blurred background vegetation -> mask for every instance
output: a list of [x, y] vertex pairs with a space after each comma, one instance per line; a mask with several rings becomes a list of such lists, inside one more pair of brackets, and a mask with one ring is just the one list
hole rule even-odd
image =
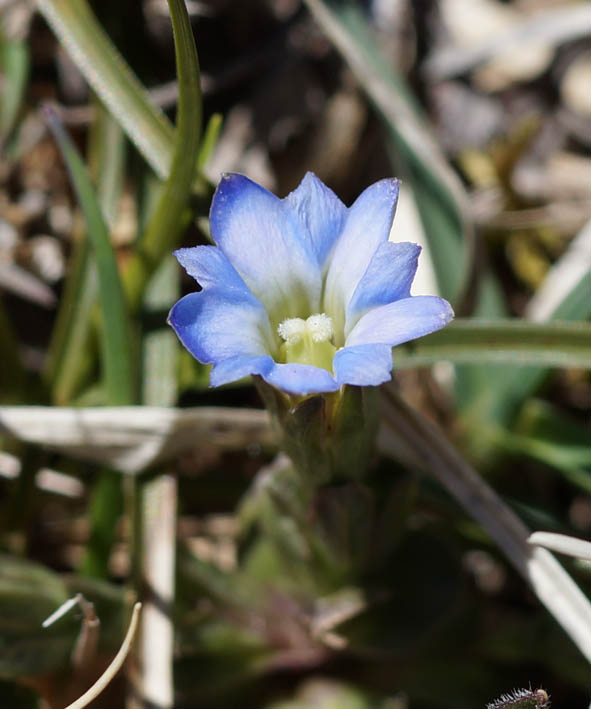
[[[241, 171], [283, 197], [311, 169], [349, 205], [368, 184], [394, 173], [404, 184], [391, 239], [421, 243], [424, 250], [414, 293], [439, 293], [453, 303], [461, 322], [437, 336], [394, 352], [397, 385], [407, 401], [438, 425], [529, 527], [591, 537], [591, 453], [588, 428], [591, 291], [591, 159], [591, 3], [560, 0], [377, 0], [356, 3], [334, 0], [126, 0], [1, 0], [0, 189], [0, 707], [64, 707], [95, 681], [122, 643], [134, 597], [145, 600], [141, 633], [127, 667], [92, 706], [265, 707], [272, 709], [472, 709], [515, 687], [544, 686], [559, 708], [588, 706], [589, 665], [486, 534], [438, 484], [392, 456], [376, 455], [371, 476], [372, 497], [354, 499], [359, 523], [343, 532], [343, 565], [337, 569], [316, 558], [295, 519], [289, 463], [279, 455], [260, 401], [249, 382], [209, 391], [208, 370], [183, 352], [164, 320], [178, 296], [195, 288], [169, 255], [175, 246], [208, 242], [207, 208], [221, 171]], [[563, 563], [587, 595], [591, 589], [591, 568], [571, 559]], [[86, 599], [45, 630], [40, 623], [77, 592]], [[202, 69], [199, 77], [181, 5], [187, 9]], [[316, 514], [337, 525], [340, 510], [328, 504]]]

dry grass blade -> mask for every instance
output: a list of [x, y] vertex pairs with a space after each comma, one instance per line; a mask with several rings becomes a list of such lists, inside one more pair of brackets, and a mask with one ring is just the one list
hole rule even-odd
[[561, 534], [546, 532], [534, 532], [529, 536], [528, 541], [529, 544], [546, 548], [557, 553], [563, 554], [586, 561], [591, 562], [591, 542]]
[[173, 661], [174, 655], [174, 631], [172, 617], [172, 609], [175, 592], [175, 547], [177, 492], [176, 479], [171, 475], [162, 475], [145, 485], [142, 492], [143, 498], [142, 532], [143, 538], [142, 582], [146, 595], [140, 630], [138, 655], [141, 660], [136, 687], [145, 702], [165, 709], [174, 705]]
[[138, 602], [134, 606], [129, 627], [123, 642], [118, 652], [109, 666], [97, 681], [78, 699], [64, 709], [82, 709], [92, 702], [108, 685], [119, 671], [125, 660], [130, 650], [138, 623], [141, 608], [142, 604]]
[[529, 531], [517, 516], [478, 474], [453, 448], [438, 429], [405, 403], [392, 388], [384, 387], [384, 420], [388, 430], [383, 430], [380, 441], [382, 452], [394, 458], [404, 458], [406, 462], [429, 472], [460, 502], [467, 512], [485, 528], [517, 570], [528, 582], [540, 600], [554, 616], [587, 659], [591, 662], [591, 604], [565, 570], [547, 550], [532, 546], [528, 543]]
[[238, 450], [252, 443], [272, 446], [276, 445], [267, 413], [261, 410], [220, 407], [204, 407], [185, 409], [173, 409], [161, 407], [112, 407], [90, 408], [15, 407], [0, 407], [0, 432], [26, 442], [46, 446], [77, 458], [104, 464], [131, 474], [137, 473], [158, 462], [168, 460], [200, 446], [216, 447], [223, 450]]
[[43, 621], [42, 626], [44, 628], [50, 627], [52, 625], [58, 620], [68, 613], [73, 607], [79, 606], [82, 600], [82, 594], [78, 593], [73, 597], [63, 603], [49, 616]]

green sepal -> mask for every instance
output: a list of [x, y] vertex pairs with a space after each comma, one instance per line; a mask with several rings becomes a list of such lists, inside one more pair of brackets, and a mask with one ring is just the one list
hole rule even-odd
[[345, 386], [337, 392], [303, 397], [291, 396], [265, 383], [261, 378], [255, 377], [257, 387], [271, 415], [278, 434], [281, 446], [290, 457], [299, 473], [312, 489], [334, 481], [359, 480], [363, 478], [373, 458], [378, 419], [377, 388]]

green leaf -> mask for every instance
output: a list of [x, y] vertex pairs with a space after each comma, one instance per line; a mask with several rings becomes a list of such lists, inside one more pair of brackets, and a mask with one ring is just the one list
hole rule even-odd
[[0, 38], [0, 60], [3, 75], [2, 90], [2, 100], [0, 104], [0, 139], [5, 140], [13, 130], [21, 108], [27, 84], [29, 74], [30, 58], [29, 48], [26, 42], [20, 39]]
[[570, 320], [588, 317], [591, 312], [591, 300], [589, 296], [591, 292], [591, 272], [587, 271], [573, 287], [555, 309], [552, 315], [553, 318]]
[[85, 167], [74, 145], [53, 113], [48, 110], [48, 122], [59, 145], [71, 176], [73, 184], [86, 219], [88, 234], [94, 250], [96, 260], [99, 284], [99, 299], [103, 319], [101, 335], [101, 345], [105, 380], [109, 405], [124, 405], [133, 403], [135, 383], [130, 336], [130, 330], [126, 306], [114, 252], [109, 237], [108, 231], [92, 185]]
[[56, 322], [52, 334], [44, 375], [53, 404], [63, 406], [71, 402], [83, 385], [92, 375], [95, 362], [94, 351], [91, 345], [92, 314], [95, 308], [98, 291], [98, 283], [96, 265], [88, 239], [84, 236], [75, 241]]
[[90, 535], [82, 562], [79, 570], [81, 575], [93, 578], [105, 579], [109, 577], [109, 563], [110, 553], [117, 536], [117, 523], [123, 511], [123, 499], [121, 477], [117, 472], [102, 469], [92, 491], [88, 514], [90, 529]]
[[591, 455], [590, 442], [591, 438], [589, 429], [567, 416], [549, 403], [533, 399], [525, 404], [516, 422], [515, 431], [509, 432], [500, 426], [494, 438], [496, 445], [513, 454], [529, 456], [560, 471], [567, 480], [588, 495], [591, 495]]
[[169, 176], [158, 199], [154, 214], [139, 242], [137, 250], [125, 273], [125, 286], [132, 309], [137, 307], [148, 279], [158, 265], [175, 246], [192, 216], [188, 204], [195, 172], [201, 134], [201, 123], [202, 117], [199, 63], [190, 23], [185, 5], [178, 0], [169, 0], [175, 43], [179, 97], [174, 155]]
[[[394, 350], [395, 368], [406, 368], [431, 365], [438, 361], [445, 360], [458, 364], [487, 363], [497, 364], [538, 365], [553, 367], [591, 367], [591, 325], [584, 323], [555, 321], [547, 323], [536, 323], [524, 320], [495, 320], [457, 319], [446, 328]], [[516, 369], [516, 377], [521, 369]]]
[[210, 118], [207, 124], [201, 145], [199, 150], [198, 159], [198, 163], [199, 167], [203, 167], [211, 157], [217, 145], [223, 121], [221, 114], [215, 113]]
[[[67, 278], [51, 340], [44, 378], [50, 390], [53, 403], [66, 406], [89, 380], [94, 370], [96, 350], [93, 334], [93, 319], [98, 293], [98, 283], [96, 263], [87, 235], [83, 234], [75, 243]], [[120, 127], [95, 96], [96, 119], [90, 127], [89, 146], [89, 169], [97, 185], [97, 195], [105, 220], [110, 227], [114, 225], [122, 189], [125, 164], [125, 137]]]
[[75, 576], [64, 578], [47, 568], [33, 561], [8, 555], [0, 555], [0, 677], [12, 677], [21, 681], [26, 677], [58, 671], [71, 671], [71, 654], [81, 630], [81, 613], [74, 609], [47, 627], [42, 627], [43, 621], [69, 599], [79, 593], [94, 604], [100, 623], [99, 652], [113, 653], [120, 646], [125, 630], [128, 613], [125, 595], [120, 587]]
[[68, 621], [43, 629], [41, 623], [68, 598], [67, 589], [57, 574], [34, 562], [6, 555], [0, 555], [0, 677], [20, 677], [47, 672], [66, 663], [75, 638], [75, 629], [80, 623]]
[[176, 403], [177, 393], [177, 379], [179, 352], [178, 339], [162, 318], [162, 314], [168, 311], [179, 295], [179, 283], [177, 261], [170, 254], [153, 276], [147, 289], [144, 304], [144, 315], [146, 320], [156, 317], [160, 327], [145, 332], [143, 339], [143, 386], [142, 399], [145, 404], [151, 406], [172, 406]]
[[125, 135], [121, 126], [96, 95], [92, 98], [96, 109], [96, 117], [89, 138], [88, 161], [89, 172], [95, 179], [100, 206], [106, 222], [110, 229], [114, 228], [117, 219], [121, 197], [124, 187], [127, 147]]
[[90, 9], [86, 0], [39, 0], [37, 6], [79, 69], [156, 173], [163, 179], [169, 174], [173, 151], [174, 129], [160, 109], [150, 102], [146, 91], [117, 50]]

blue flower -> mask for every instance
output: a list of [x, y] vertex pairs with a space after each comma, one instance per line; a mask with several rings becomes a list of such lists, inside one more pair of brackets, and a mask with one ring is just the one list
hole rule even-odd
[[388, 242], [398, 196], [399, 181], [387, 178], [367, 188], [349, 209], [315, 175], [308, 173], [296, 189], [283, 200], [239, 173], [224, 175], [215, 193], [210, 214], [211, 233], [216, 245], [181, 249], [174, 254], [190, 276], [196, 279], [203, 290], [184, 296], [172, 309], [168, 320], [187, 349], [202, 363], [213, 363], [210, 382], [214, 387], [251, 375], [260, 375], [266, 382], [290, 394], [300, 395], [336, 391], [343, 385], [375, 386], [391, 379], [392, 347], [442, 328], [454, 315], [448, 302], [435, 296], [410, 296], [410, 286], [415, 275], [420, 247], [411, 243]]

